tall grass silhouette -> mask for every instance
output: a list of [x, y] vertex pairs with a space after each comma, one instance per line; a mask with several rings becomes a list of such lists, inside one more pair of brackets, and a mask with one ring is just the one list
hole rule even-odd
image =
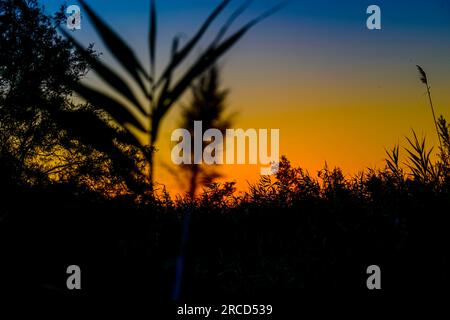
[[[245, 24], [232, 34], [228, 35], [228, 31], [235, 21], [250, 5], [251, 1], [245, 2], [233, 12], [219, 30], [215, 37], [192, 64], [186, 67], [186, 71], [179, 78], [175, 79], [175, 73], [203, 37], [208, 29], [229, 4], [232, 0], [223, 0], [206, 19], [192, 38], [188, 40], [184, 46], [180, 47], [180, 37], [174, 37], [172, 44], [172, 53], [169, 61], [158, 78], [156, 74], [157, 24], [157, 13], [155, 1], [151, 0], [150, 11], [150, 24], [148, 36], [150, 71], [145, 70], [130, 47], [98, 16], [84, 0], [79, 1], [109, 51], [126, 71], [146, 99], [145, 103], [141, 103], [131, 88], [131, 83], [127, 83], [120, 75], [98, 59], [91, 56], [66, 30], [60, 29], [65, 35], [90, 63], [93, 69], [108, 86], [127, 100], [130, 105], [125, 105], [112, 97], [84, 84], [78, 83], [73, 83], [73, 89], [90, 103], [108, 114], [121, 128], [120, 134], [109, 128], [109, 124], [99, 119], [80, 112], [72, 112], [62, 115], [68, 128], [74, 128], [82, 139], [93, 140], [93, 135], [87, 134], [81, 129], [87, 121], [91, 126], [92, 130], [96, 131], [95, 137], [97, 145], [112, 156], [113, 161], [120, 161], [121, 166], [126, 166], [130, 173], [129, 182], [135, 180], [144, 174], [132, 162], [127, 161], [124, 149], [117, 144], [131, 145], [141, 151], [148, 163], [148, 178], [150, 190], [153, 190], [155, 142], [157, 142], [161, 123], [169, 111], [195, 80], [236, 44], [251, 28], [284, 6], [284, 2], [277, 5]], [[137, 140], [127, 125], [131, 125], [135, 128], [146, 134], [148, 142], [144, 144]]]
[[441, 150], [442, 148], [442, 143], [440, 134], [434, 108], [430, 90], [430, 87], [428, 81], [428, 77], [426, 73], [422, 67], [418, 65], [416, 66], [418, 70], [420, 75], [420, 79], [423, 84], [425, 84], [427, 90], [427, 94], [429, 99], [430, 106], [436, 130], [436, 132], [439, 142]]

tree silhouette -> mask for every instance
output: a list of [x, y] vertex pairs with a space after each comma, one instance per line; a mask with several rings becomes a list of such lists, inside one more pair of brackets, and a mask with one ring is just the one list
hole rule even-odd
[[[55, 172], [57, 167], [60, 174], [66, 173], [75, 167], [87, 153], [82, 151], [62, 129], [53, 116], [58, 110], [75, 108], [70, 99], [71, 83], [76, 82], [86, 73], [89, 67], [88, 63], [71, 47], [69, 43], [58, 35], [55, 27], [63, 20], [60, 13], [53, 17], [46, 16], [35, 0], [26, 1], [20, 0], [1, 0], [0, 5], [0, 145], [0, 153], [4, 155], [9, 154], [9, 160], [14, 159], [18, 174], [17, 179], [29, 182], [34, 179], [45, 177], [44, 171]], [[64, 155], [61, 149], [77, 149], [78, 157]], [[92, 47], [88, 47], [87, 54], [93, 55]]]

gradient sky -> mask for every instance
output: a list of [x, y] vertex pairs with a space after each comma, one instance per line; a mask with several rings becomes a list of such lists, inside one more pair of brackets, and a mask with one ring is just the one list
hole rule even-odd
[[[399, 143], [406, 146], [404, 137], [414, 128], [418, 133], [426, 135], [430, 146], [437, 142], [424, 85], [420, 83], [415, 64], [421, 64], [429, 75], [436, 112], [450, 118], [450, 2], [446, 0], [378, 1], [347, 0], [343, 1], [316, 0], [312, 1], [293, 0], [286, 8], [254, 28], [221, 62], [223, 70], [223, 85], [231, 90], [229, 109], [239, 113], [234, 128], [280, 128], [280, 151], [294, 163], [314, 173], [327, 161], [329, 166], [340, 166], [348, 176], [369, 167], [383, 167], [384, 149]], [[157, 3], [159, 29], [158, 40], [158, 63], [160, 70], [166, 61], [173, 36], [180, 33], [190, 37], [219, 0], [164, 0]], [[90, 0], [92, 7], [136, 50], [143, 61], [147, 61], [147, 39], [149, 0], [125, 1]], [[170, 164], [170, 134], [177, 124], [180, 106], [174, 108], [166, 119], [159, 138], [158, 161]], [[258, 178], [259, 166], [243, 166], [233, 165], [220, 168], [226, 180], [237, 180], [239, 188], [246, 188], [246, 180], [253, 182]], [[104, 53], [102, 59], [117, 67], [87, 21], [83, 18], [82, 29], [74, 35], [84, 43], [94, 42], [96, 49]], [[366, 8], [372, 4], [380, 5], [382, 14], [382, 30], [371, 31], [366, 28]], [[278, 1], [258, 0], [239, 21], [238, 25], [257, 15]], [[174, 179], [160, 166], [157, 171], [157, 181], [165, 183], [173, 190], [179, 190]], [[52, 13], [64, 2], [57, 0], [42, 1], [48, 13]], [[235, 0], [227, 13], [242, 2]], [[88, 81], [98, 82], [90, 75]], [[68, 0], [67, 5], [78, 3]], [[212, 28], [211, 36], [217, 28]]]

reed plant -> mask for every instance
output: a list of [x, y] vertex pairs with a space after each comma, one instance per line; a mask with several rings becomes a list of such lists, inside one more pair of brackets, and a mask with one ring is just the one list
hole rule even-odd
[[416, 66], [419, 72], [421, 81], [426, 87], [428, 97], [431, 111], [432, 113], [434, 124], [436, 129], [436, 133], [439, 141], [440, 148], [442, 149], [442, 143], [437, 121], [433, 104], [431, 93], [430, 91], [431, 87], [430, 87], [427, 74], [421, 66], [418, 65]]
[[[111, 123], [85, 113], [73, 111], [60, 115], [64, 120], [67, 128], [75, 130], [81, 140], [94, 144], [110, 155], [113, 161], [117, 161], [131, 172], [128, 181], [142, 180], [143, 174], [123, 152], [130, 146], [140, 151], [147, 161], [149, 191], [153, 192], [154, 180], [154, 155], [162, 122], [172, 108], [184, 94], [194, 81], [213, 65], [241, 39], [251, 28], [284, 6], [284, 2], [271, 8], [257, 17], [245, 23], [233, 33], [229, 34], [230, 28], [241, 14], [248, 8], [252, 1], [246, 1], [230, 14], [213, 39], [190, 65], [184, 65], [188, 57], [198, 45], [210, 27], [229, 5], [232, 0], [222, 0], [201, 25], [196, 33], [184, 45], [180, 45], [180, 36], [175, 36], [172, 41], [172, 49], [169, 61], [160, 74], [156, 75], [157, 33], [158, 33], [156, 4], [154, 0], [150, 1], [150, 20], [148, 38], [150, 70], [145, 69], [130, 46], [100, 18], [84, 0], [79, 0], [82, 7], [109, 51], [124, 69], [132, 81], [126, 81], [119, 73], [103, 63], [99, 58], [93, 56], [66, 30], [60, 29], [74, 46], [86, 59], [93, 69], [108, 87], [127, 101], [126, 105], [113, 97], [83, 83], [73, 83], [73, 90], [97, 108], [107, 113], [120, 130], [111, 130]], [[145, 135], [147, 141], [143, 142], [135, 136], [136, 129]], [[88, 121], [94, 133], [82, 129]], [[137, 86], [140, 95], [134, 94], [133, 86]], [[179, 70], [184, 70], [179, 77], [175, 76]]]

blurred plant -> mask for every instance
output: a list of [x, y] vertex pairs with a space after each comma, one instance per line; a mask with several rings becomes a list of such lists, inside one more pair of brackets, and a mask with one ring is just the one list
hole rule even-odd
[[[93, 105], [109, 114], [123, 132], [119, 135], [100, 119], [88, 118], [92, 126], [93, 135], [84, 133], [84, 119], [90, 116], [83, 114], [67, 114], [66, 123], [68, 127], [78, 130], [85, 140], [96, 139], [103, 149], [107, 148], [113, 160], [119, 159], [121, 166], [125, 165], [131, 176], [131, 180], [135, 180], [144, 174], [138, 170], [132, 161], [126, 161], [123, 151], [126, 146], [132, 146], [139, 149], [146, 159], [148, 164], [148, 179], [151, 192], [153, 189], [154, 167], [154, 152], [161, 122], [171, 108], [192, 84], [194, 80], [202, 74], [236, 43], [255, 25], [275, 12], [282, 7], [284, 3], [279, 4], [256, 18], [248, 22], [234, 33], [225, 38], [229, 29], [236, 19], [247, 9], [251, 1], [246, 2], [233, 12], [212, 41], [181, 77], [175, 80], [174, 75], [177, 69], [203, 37], [206, 31], [231, 1], [223, 0], [208, 17], [197, 32], [183, 47], [179, 48], [179, 36], [173, 39], [171, 59], [158, 79], [156, 75], [155, 68], [156, 59], [157, 17], [155, 1], [151, 0], [150, 11], [150, 24], [148, 41], [150, 56], [150, 72], [146, 71], [138, 60], [135, 54], [125, 42], [97, 16], [84, 0], [80, 0], [81, 5], [110, 52], [124, 68], [137, 86], [146, 103], [142, 104], [131, 88], [131, 84], [122, 79], [117, 73], [96, 58], [92, 58], [84, 48], [66, 30], [60, 29], [80, 52], [84, 55], [98, 75], [117, 93], [127, 100], [127, 105], [84, 84], [74, 83], [72, 89]], [[143, 143], [134, 137], [131, 126], [147, 135], [148, 142]]]
[[[226, 128], [231, 128], [231, 117], [225, 117], [224, 114], [226, 106], [226, 99], [229, 91], [220, 88], [220, 80], [218, 66], [214, 65], [200, 77], [200, 79], [194, 83], [191, 90], [192, 96], [188, 106], [184, 107], [182, 114], [182, 120], [180, 127], [186, 129], [190, 132], [193, 146], [194, 134], [194, 121], [202, 121], [202, 130], [205, 131], [212, 128], [220, 130], [224, 135]], [[216, 179], [221, 176], [213, 166], [207, 166], [196, 164], [187, 164], [180, 167], [186, 172], [189, 186], [188, 195], [193, 199], [199, 186], [211, 184]], [[211, 143], [212, 142], [203, 142], [202, 150]], [[191, 160], [194, 158], [194, 151], [192, 150]]]

